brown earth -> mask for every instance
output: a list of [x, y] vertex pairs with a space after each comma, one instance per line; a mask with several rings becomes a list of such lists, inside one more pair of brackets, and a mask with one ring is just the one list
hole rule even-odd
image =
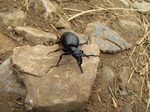
[[[144, 35], [135, 38], [125, 32], [119, 25], [118, 21], [122, 19], [136, 22], [140, 22], [140, 24], [144, 29], [144, 23], [149, 24], [149, 21], [146, 16], [134, 11], [129, 13], [130, 14], [126, 14], [121, 10], [107, 10], [103, 11], [99, 11], [85, 14], [74, 19], [70, 21], [72, 29], [73, 30], [80, 33], [83, 33], [85, 29], [87, 24], [91, 22], [98, 22], [107, 26], [111, 28], [115, 31], [128, 42], [133, 46], [131, 49], [121, 52], [114, 54], [100, 53], [100, 61], [98, 69], [97, 76], [95, 83], [93, 87], [92, 93], [86, 105], [82, 108], [81, 112], [120, 112], [124, 110], [123, 112], [132, 112], [125, 110], [125, 107], [130, 108], [130, 105], [133, 112], [141, 112], [148, 111], [150, 107], [148, 103], [150, 91], [150, 88], [147, 86], [149, 82], [148, 72], [148, 63], [149, 59], [148, 50], [150, 49], [148, 41], [146, 39], [137, 45], [138, 42], [142, 39]], [[58, 13], [53, 20], [44, 20], [38, 13], [34, 13], [34, 10], [29, 8], [28, 17], [26, 21], [26, 25], [45, 31], [47, 31], [57, 35], [58, 37], [58, 30], [53, 27], [57, 22], [59, 18], [63, 18], [67, 20], [70, 17], [80, 12], [77, 11], [72, 11], [68, 9], [63, 8], [67, 8], [85, 11], [95, 9], [100, 7], [107, 8], [111, 8], [115, 7], [124, 8], [124, 5], [116, 1], [118, 0], [110, 1], [115, 5], [113, 6], [103, 1], [105, 0], [98, 0], [95, 2], [92, 0], [90, 0], [94, 2], [89, 2], [89, 0], [76, 0], [72, 1], [66, 0], [67, 2], [58, 3], [61, 8], [61, 12]], [[8, 93], [0, 93], [0, 112], [25, 112], [25, 108], [23, 104], [24, 96], [17, 95]], [[24, 0], [16, 0], [18, 1], [6, 2], [0, 2], [0, 12], [9, 11], [15, 8], [20, 8], [27, 12], [26, 7], [22, 4]], [[10, 37], [11, 40], [15, 42], [16, 46], [20, 46], [28, 44], [32, 45], [31, 43], [27, 42], [22, 39], [18, 39], [17, 35], [12, 31], [8, 30], [7, 27], [1, 27], [0, 32], [6, 36]], [[113, 70], [115, 75], [114, 78], [108, 81], [103, 80], [102, 68], [106, 66]], [[12, 51], [8, 52], [2, 53], [0, 55], [0, 64], [11, 55]], [[123, 81], [122, 79], [127, 80], [127, 84], [123, 87]], [[122, 91], [127, 92], [127, 95], [123, 95]], [[133, 32], [134, 34], [139, 33], [137, 32]], [[134, 0], [130, 0], [131, 3]], [[120, 76], [124, 77], [121, 79]]]

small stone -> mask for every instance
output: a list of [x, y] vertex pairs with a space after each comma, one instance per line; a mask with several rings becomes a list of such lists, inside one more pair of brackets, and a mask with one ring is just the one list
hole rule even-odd
[[26, 40], [34, 44], [35, 45], [40, 44], [41, 45], [47, 42], [49, 42], [53, 43], [53, 44], [57, 42], [57, 38], [54, 34], [45, 32], [43, 31], [41, 31], [37, 29], [30, 27], [23, 26], [19, 26], [15, 28], [14, 31], [18, 34], [22, 35]]
[[[53, 51], [59, 48], [59, 46], [58, 45], [50, 46], [46, 46], [38, 45], [33, 47], [27, 46], [17, 47], [14, 49], [14, 53], [12, 57], [13, 64], [15, 69], [19, 71], [18, 75], [23, 81], [25, 85], [27, 90], [26, 103], [26, 108], [30, 109], [35, 108], [38, 110], [40, 109], [41, 112], [45, 109], [48, 111], [57, 111], [59, 112], [76, 111], [81, 108], [83, 104], [87, 101], [91, 93], [91, 91], [95, 78], [96, 78], [97, 68], [99, 61], [99, 57], [97, 57], [83, 58], [82, 68], [83, 68], [84, 73], [81, 73], [79, 69], [75, 59], [70, 55], [63, 56], [59, 66], [57, 67], [53, 67], [49, 70], [51, 66], [57, 65], [56, 64], [59, 59], [61, 53], [62, 55], [62, 51], [47, 55], [48, 52]], [[98, 55], [99, 53], [99, 49], [97, 45], [84, 45], [79, 47], [79, 49], [81, 49], [87, 54], [91, 54]], [[48, 73], [45, 72], [47, 72], [49, 69]]]
[[107, 67], [103, 67], [102, 70], [102, 77], [103, 81], [107, 81], [106, 82], [114, 78], [114, 73], [110, 68], [106, 66]]
[[17, 75], [17, 74], [12, 68], [11, 58], [9, 58], [5, 60], [0, 66], [0, 92], [9, 93], [13, 93], [17, 94], [24, 95], [26, 94], [26, 90], [24, 86]]
[[120, 19], [119, 24], [124, 30], [128, 35], [135, 38], [141, 36], [143, 33], [142, 27], [138, 24], [134, 22], [125, 20], [121, 20]]
[[138, 2], [134, 2], [132, 5], [134, 9], [145, 14], [150, 14], [150, 3], [144, 2], [140, 3]]
[[11, 51], [12, 51], [12, 50], [15, 46], [15, 42], [8, 37], [1, 34], [0, 35], [0, 54], [7, 53], [5, 52]]
[[128, 94], [129, 93], [125, 90], [120, 90], [120, 95], [123, 96], [127, 96]]
[[46, 19], [50, 19], [48, 18], [53, 19], [54, 16], [57, 12], [59, 8], [55, 1], [45, 0], [35, 0], [37, 1], [33, 0], [29, 3], [31, 4], [33, 1], [35, 5], [35, 8], [34, 8], [39, 14], [43, 14], [43, 17]]
[[109, 28], [101, 24], [97, 24], [92, 23], [88, 24], [86, 30], [85, 29], [85, 34], [87, 33], [90, 38], [90, 39], [89, 43], [92, 44], [97, 44], [102, 52], [115, 53], [121, 51], [123, 51], [127, 49], [131, 48], [131, 45], [128, 43], [123, 39], [115, 32]]
[[69, 22], [62, 18], [61, 18], [56, 22], [55, 26], [57, 29], [61, 28], [59, 29], [64, 28], [69, 28], [67, 29], [71, 28], [71, 24], [70, 26]]
[[61, 34], [62, 34], [66, 32], [71, 32], [77, 35], [79, 39], [80, 43], [87, 43], [89, 38], [87, 35], [79, 33], [74, 32], [76, 31], [70, 30], [61, 30]]
[[129, 103], [127, 103], [121, 112], [133, 112], [131, 106], [131, 104]]
[[27, 15], [24, 11], [20, 10], [16, 9], [18, 10], [11, 11], [13, 12], [5, 13], [0, 13], [0, 18], [2, 18], [2, 23], [0, 22], [1, 25], [3, 23], [8, 26], [14, 26], [23, 25], [26, 19], [27, 19]]
[[120, 72], [119, 75], [120, 73], [119, 78], [119, 85], [123, 95], [124, 92], [125, 94], [128, 78], [129, 80], [129, 74], [127, 69], [124, 65], [124, 67], [122, 67]]

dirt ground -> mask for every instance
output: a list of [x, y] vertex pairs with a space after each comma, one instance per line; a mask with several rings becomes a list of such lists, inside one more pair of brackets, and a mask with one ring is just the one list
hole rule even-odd
[[[142, 34], [138, 37], [133, 37], [124, 31], [119, 25], [119, 20], [126, 20], [140, 23], [141, 27], [146, 31], [148, 31], [144, 29], [148, 25], [150, 21], [148, 20], [147, 16], [142, 14], [135, 11], [128, 13], [130, 14], [126, 14], [121, 10], [107, 10], [103, 11], [99, 11], [91, 13], [84, 14], [70, 21], [71, 25], [71, 29], [79, 33], [83, 33], [85, 29], [87, 24], [93, 22], [98, 22], [105, 25], [109, 27], [115, 31], [128, 42], [132, 45], [132, 48], [128, 50], [114, 54], [100, 53], [100, 62], [98, 68], [97, 76], [92, 90], [92, 93], [88, 101], [85, 105], [80, 112], [132, 112], [128, 109], [132, 109], [133, 112], [145, 112], [150, 110], [150, 98], [149, 75], [148, 77], [149, 71], [149, 54], [150, 46], [148, 38], [144, 36], [146, 32]], [[28, 18], [26, 21], [26, 25], [48, 32], [55, 33], [58, 37], [58, 30], [52, 27], [57, 22], [59, 18], [63, 18], [67, 20], [70, 17], [80, 12], [76, 10], [84, 11], [89, 10], [96, 9], [100, 7], [105, 8], [125, 8], [125, 6], [116, 0], [110, 0], [115, 5], [111, 5], [103, 1], [106, 0], [98, 0], [94, 2], [89, 2], [89, 0], [66, 0], [66, 2], [58, 3], [61, 8], [61, 10], [55, 17], [54, 21], [44, 20], [38, 13], [34, 13], [34, 10], [29, 8], [29, 13], [26, 9], [27, 6], [23, 5], [23, 0], [18, 0], [10, 2], [0, 2], [0, 12], [9, 11], [15, 8], [20, 8], [28, 13]], [[8, 93], [0, 93], [0, 112], [25, 112], [25, 108], [23, 104], [24, 96], [17, 95]], [[23, 40], [18, 40], [16, 34], [12, 31], [8, 30], [6, 26], [2, 28], [0, 28], [0, 32], [6, 36], [10, 37], [16, 44], [16, 46], [20, 46], [28, 44], [33, 45]], [[102, 78], [103, 76], [102, 72], [103, 72], [102, 68], [108, 66], [115, 74], [114, 78], [109, 81], [105, 82]], [[0, 64], [11, 55], [12, 51], [0, 54]], [[122, 86], [123, 81], [119, 78], [121, 74], [127, 74], [127, 83], [125, 87]], [[128, 92], [125, 95], [121, 92]], [[131, 4], [133, 0], [129, 0]], [[139, 32], [134, 32], [132, 33], [136, 34]], [[75, 10], [71, 10], [69, 9], [77, 9]]]

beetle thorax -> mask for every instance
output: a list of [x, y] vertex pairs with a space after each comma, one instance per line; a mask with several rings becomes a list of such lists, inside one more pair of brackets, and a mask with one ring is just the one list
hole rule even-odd
[[73, 52], [75, 52], [79, 50], [75, 47], [70, 47], [70, 51]]

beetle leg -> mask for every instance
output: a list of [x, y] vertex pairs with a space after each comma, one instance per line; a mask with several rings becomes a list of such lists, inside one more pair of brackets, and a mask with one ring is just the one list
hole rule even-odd
[[54, 51], [49, 52], [47, 55], [49, 55], [51, 53], [58, 52], [56, 51], [64, 50], [64, 48], [59, 48], [61, 49], [58, 49]]
[[99, 57], [101, 56], [97, 55], [89, 55], [83, 54], [82, 57], [88, 57], [89, 59], [90, 56]]
[[72, 53], [63, 53], [61, 54], [56, 66], [58, 66], [60, 61], [61, 60], [63, 55], [68, 55]]
[[80, 63], [77, 62], [78, 65], [81, 71], [82, 74], [83, 72], [83, 70]]

